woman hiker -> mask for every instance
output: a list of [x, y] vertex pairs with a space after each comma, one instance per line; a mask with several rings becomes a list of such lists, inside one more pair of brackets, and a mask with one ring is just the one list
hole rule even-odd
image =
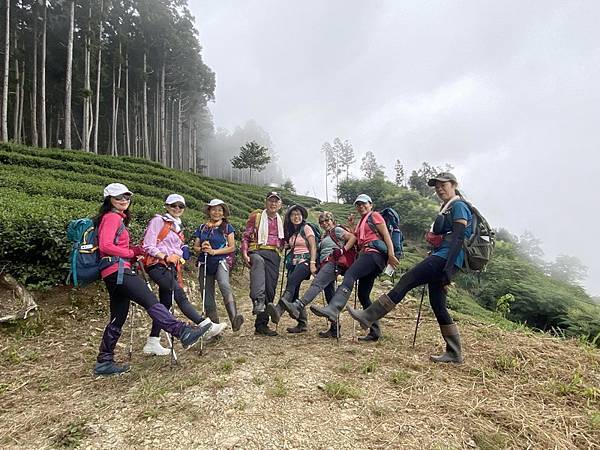
[[[387, 263], [395, 268], [400, 263], [394, 254], [394, 250], [391, 238], [383, 218], [378, 212], [373, 211], [373, 204], [371, 198], [365, 194], [359, 194], [355, 200], [354, 205], [361, 218], [354, 231], [359, 249], [358, 257], [345, 273], [343, 281], [326, 307], [311, 305], [310, 310], [319, 316], [328, 318], [332, 322], [337, 321], [340, 313], [348, 301], [355, 282], [358, 282], [357, 293], [361, 306], [365, 309], [371, 305], [370, 294], [377, 276], [382, 273]], [[370, 325], [369, 334], [358, 339], [365, 342], [376, 341], [381, 337], [379, 322], [375, 321]]]
[[95, 374], [100, 376], [115, 375], [129, 371], [129, 365], [118, 365], [114, 360], [114, 351], [129, 311], [130, 301], [134, 301], [143, 307], [158, 326], [180, 340], [184, 348], [188, 348], [195, 344], [200, 338], [212, 336], [222, 330], [214, 326], [210, 320], [206, 319], [197, 326], [187, 324], [174, 318], [165, 306], [159, 302], [143, 280], [131, 270], [131, 261], [144, 254], [143, 246], [130, 247], [130, 239], [127, 227], [130, 221], [130, 209], [132, 193], [126, 186], [120, 183], [111, 183], [104, 188], [104, 199], [94, 223], [97, 230], [99, 251], [101, 259], [101, 276], [105, 283], [110, 299], [110, 320], [104, 331], [94, 370]]
[[446, 290], [454, 275], [463, 265], [464, 258], [463, 241], [472, 235], [472, 213], [460, 194], [456, 177], [452, 173], [444, 172], [429, 180], [427, 185], [435, 187], [436, 193], [442, 202], [440, 211], [432, 227], [432, 232], [428, 234], [428, 240], [433, 247], [432, 253], [402, 276], [394, 288], [382, 296], [366, 310], [360, 311], [347, 307], [350, 314], [364, 328], [370, 327], [372, 323], [383, 317], [397, 305], [411, 289], [424, 284], [428, 285], [430, 302], [440, 328], [442, 336], [446, 344], [446, 351], [439, 356], [430, 356], [433, 362], [463, 363], [460, 337], [457, 327], [450, 316], [446, 306]]
[[[170, 194], [165, 201], [166, 214], [162, 215], [157, 214], [150, 221], [144, 234], [143, 245], [146, 255], [143, 261], [148, 275], [159, 287], [159, 295], [160, 303], [170, 310], [173, 298], [183, 314], [194, 323], [199, 324], [205, 320], [189, 301], [182, 286], [181, 274], [183, 261], [190, 258], [182, 228], [182, 222], [181, 218], [185, 210], [186, 206], [184, 197], [178, 194]], [[160, 326], [153, 320], [151, 331], [143, 350], [144, 354], [163, 356], [170, 354], [170, 349], [162, 347], [160, 341]], [[222, 331], [226, 326], [220, 325], [214, 329]]]
[[[230, 282], [230, 267], [229, 262], [235, 251], [235, 229], [228, 221], [229, 215], [229, 209], [225, 202], [219, 199], [212, 199], [205, 207], [204, 211], [208, 219], [206, 223], [201, 224], [194, 233], [194, 250], [198, 255], [200, 288], [204, 294], [203, 300], [206, 313], [214, 323], [219, 323], [215, 294], [215, 280], [218, 284], [221, 292], [228, 317], [234, 332], [238, 332], [244, 321], [244, 317], [238, 313]], [[204, 269], [204, 262], [206, 262], [206, 280]]]
[[[286, 211], [284, 222], [284, 231], [289, 253], [285, 262], [287, 273], [287, 281], [283, 295], [277, 305], [271, 303], [266, 306], [273, 323], [278, 324], [281, 316], [285, 309], [283, 302], [291, 302], [298, 297], [301, 284], [304, 280], [308, 280], [311, 275], [315, 275], [317, 271], [318, 244], [312, 227], [306, 223], [308, 212], [303, 206], [293, 205]], [[287, 328], [287, 333], [302, 333], [307, 331], [307, 313], [303, 307], [294, 318], [298, 321], [297, 326]]]
[[[317, 297], [319, 293], [324, 292], [328, 304], [335, 293], [335, 284], [338, 274], [344, 274], [346, 270], [352, 263], [356, 255], [354, 248], [357, 240], [353, 234], [337, 224], [332, 212], [324, 211], [319, 216], [319, 224], [325, 232], [319, 246], [319, 253], [320, 267], [311, 285], [300, 299], [293, 297], [291, 301], [285, 296], [281, 298], [281, 303], [293, 319], [298, 319], [302, 311]], [[337, 321], [331, 321], [329, 330], [323, 332], [319, 332], [319, 336], [325, 338], [337, 338], [339, 333], [339, 325]]]

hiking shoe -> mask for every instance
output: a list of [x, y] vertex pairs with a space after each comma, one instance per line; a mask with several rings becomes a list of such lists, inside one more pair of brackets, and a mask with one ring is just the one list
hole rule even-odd
[[160, 342], [160, 337], [148, 337], [146, 343], [143, 348], [143, 353], [147, 355], [165, 356], [170, 354], [170, 348], [163, 348]]
[[278, 336], [277, 332], [268, 328], [267, 326], [265, 326], [261, 327], [255, 328], [255, 335], [274, 336]]
[[204, 335], [203, 338], [207, 340], [211, 339], [222, 333], [227, 327], [227, 323], [213, 323], [210, 319], [206, 319], [199, 324], [201, 326], [209, 325], [209, 328]]
[[372, 334], [367, 334], [367, 335], [359, 337], [358, 340], [358, 341], [363, 342], [377, 342], [379, 339], [379, 337], [371, 335]]
[[265, 303], [265, 299], [259, 299], [254, 301], [253, 302], [253, 310], [251, 314], [256, 315], [265, 311], [266, 306]]
[[186, 325], [183, 329], [179, 338], [184, 349], [190, 348], [197, 343], [200, 338], [210, 329], [212, 322], [211, 323], [203, 325], [194, 326]]
[[94, 369], [94, 375], [99, 376], [108, 376], [119, 375], [130, 371], [130, 367], [128, 364], [118, 365], [113, 361], [107, 361], [103, 362], [96, 362]]
[[287, 328], [287, 332], [293, 334], [308, 332], [306, 331], [308, 330], [306, 325], [298, 323], [296, 326]]

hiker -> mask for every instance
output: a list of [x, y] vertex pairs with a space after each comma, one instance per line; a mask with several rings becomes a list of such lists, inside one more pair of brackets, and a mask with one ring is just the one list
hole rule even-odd
[[[355, 282], [357, 282], [357, 296], [364, 310], [371, 305], [370, 294], [377, 276], [381, 274], [387, 264], [395, 268], [400, 263], [395, 255], [392, 241], [384, 220], [380, 213], [373, 211], [373, 202], [367, 194], [359, 194], [353, 203], [361, 218], [354, 231], [359, 249], [359, 256], [346, 271], [343, 281], [326, 307], [321, 307], [314, 305], [310, 306], [311, 311], [319, 316], [328, 318], [332, 322], [337, 321], [340, 313], [348, 301]], [[368, 342], [378, 341], [381, 336], [381, 330], [378, 322], [374, 321], [370, 326], [369, 333], [359, 338], [359, 341]], [[386, 250], [387, 254], [382, 253], [382, 247]]]
[[242, 238], [241, 249], [242, 257], [245, 263], [250, 269], [250, 297], [253, 303], [253, 313], [256, 317], [255, 322], [255, 334], [269, 336], [276, 336], [277, 332], [268, 328], [269, 316], [265, 305], [274, 301], [279, 274], [280, 257], [284, 244], [284, 234], [283, 221], [278, 212], [281, 208], [282, 200], [279, 194], [275, 191], [267, 193], [265, 200], [265, 209], [253, 211], [249, 216]]
[[[325, 211], [319, 215], [319, 224], [325, 232], [320, 242], [319, 251], [319, 269], [311, 285], [300, 299], [291, 296], [291, 301], [284, 296], [281, 300], [283, 307], [287, 310], [291, 317], [297, 319], [306, 306], [316, 298], [319, 293], [324, 292], [325, 298], [328, 304], [335, 293], [335, 284], [338, 274], [344, 274], [349, 265], [353, 262], [356, 255], [353, 249], [356, 243], [356, 236], [336, 223], [334, 216], [331, 212]], [[330, 326], [328, 330], [319, 332], [319, 336], [323, 338], [339, 338], [339, 325], [337, 321], [330, 321]]]
[[[285, 214], [284, 227], [284, 234], [288, 250], [284, 264], [284, 270], [287, 270], [287, 281], [283, 295], [277, 304], [269, 303], [267, 309], [274, 324], [278, 324], [281, 316], [285, 309], [283, 302], [291, 302], [298, 297], [301, 283], [317, 273], [318, 244], [315, 233], [310, 225], [306, 223], [308, 212], [302, 205], [291, 205]], [[287, 328], [287, 333], [302, 333], [307, 331], [307, 313], [303, 307], [294, 318], [298, 321], [296, 326]]]
[[104, 331], [94, 370], [95, 374], [101, 376], [121, 374], [130, 370], [129, 365], [118, 365], [114, 360], [114, 350], [129, 311], [130, 301], [134, 301], [143, 307], [158, 326], [180, 340], [184, 348], [188, 348], [195, 344], [201, 337], [208, 337], [222, 331], [207, 318], [197, 326], [187, 324], [174, 318], [165, 306], [159, 302], [143, 280], [131, 270], [131, 261], [144, 254], [144, 249], [141, 245], [130, 247], [130, 239], [127, 227], [130, 221], [130, 209], [132, 193], [126, 186], [120, 183], [112, 183], [103, 188], [104, 199], [94, 223], [98, 233], [98, 243], [101, 260], [101, 277], [104, 281], [110, 298], [110, 321]]
[[[215, 294], [215, 281], [217, 282], [221, 293], [227, 314], [234, 332], [238, 332], [244, 321], [244, 317], [238, 313], [230, 282], [230, 272], [235, 254], [235, 230], [228, 220], [230, 214], [228, 206], [221, 199], [213, 199], [203, 207], [208, 219], [206, 223], [201, 224], [193, 234], [195, 238], [193, 249], [198, 255], [200, 289], [203, 293], [204, 308], [207, 315], [215, 323], [219, 323]], [[203, 269], [206, 262], [206, 271]]]
[[424, 284], [428, 285], [430, 303], [439, 325], [442, 336], [446, 344], [446, 350], [441, 356], [430, 356], [433, 362], [442, 362], [463, 363], [459, 332], [446, 307], [446, 291], [455, 273], [463, 266], [464, 258], [463, 241], [472, 235], [472, 212], [461, 196], [456, 178], [452, 173], [444, 172], [428, 180], [428, 185], [434, 187], [437, 195], [442, 202], [440, 211], [432, 227], [432, 234], [428, 234], [428, 241], [434, 246], [431, 254], [404, 274], [392, 290], [382, 295], [370, 307], [363, 311], [357, 311], [349, 307], [347, 308], [351, 316], [360, 323], [363, 328], [383, 317], [397, 305], [411, 289]]
[[[158, 214], [151, 219], [144, 234], [143, 245], [146, 255], [143, 260], [148, 275], [159, 287], [159, 295], [160, 303], [170, 310], [173, 298], [182, 313], [194, 323], [198, 324], [206, 320], [189, 301], [183, 289], [182, 278], [181, 274], [185, 260], [189, 258], [189, 250], [185, 244], [185, 238], [182, 228], [182, 216], [185, 210], [186, 206], [184, 197], [178, 194], [170, 194], [165, 201], [166, 214], [162, 215]], [[157, 322], [153, 321], [150, 333], [143, 348], [143, 354], [162, 356], [170, 355], [170, 349], [162, 347], [160, 340], [160, 327]]]

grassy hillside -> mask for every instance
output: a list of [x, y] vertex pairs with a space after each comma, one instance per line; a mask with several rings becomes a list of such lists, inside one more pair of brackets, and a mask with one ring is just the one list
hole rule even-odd
[[[264, 195], [271, 188], [232, 183], [165, 168], [158, 164], [135, 158], [117, 158], [74, 151], [51, 149], [46, 150], [8, 144], [0, 144], [0, 202], [3, 206], [0, 210], [0, 240], [3, 244], [0, 255], [0, 261], [10, 264], [11, 273], [26, 283], [36, 285], [50, 285], [63, 282], [68, 272], [67, 259], [69, 248], [65, 235], [66, 223], [75, 218], [95, 215], [102, 200], [102, 188], [110, 182], [123, 182], [134, 192], [132, 207], [133, 216], [132, 227], [133, 235], [138, 238], [152, 215], [163, 210], [164, 198], [174, 191], [185, 196], [188, 208], [183, 219], [188, 229], [193, 229], [203, 220], [202, 205], [213, 197], [221, 198], [231, 206], [233, 224], [239, 229], [250, 211], [264, 205]], [[310, 208], [319, 203], [318, 199], [283, 193], [284, 204], [300, 203]]]

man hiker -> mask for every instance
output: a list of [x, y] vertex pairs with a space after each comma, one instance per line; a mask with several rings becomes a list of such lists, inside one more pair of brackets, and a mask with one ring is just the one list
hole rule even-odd
[[281, 254], [284, 244], [284, 234], [283, 221], [278, 212], [281, 208], [282, 202], [280, 195], [276, 192], [268, 192], [265, 199], [265, 209], [253, 211], [249, 216], [242, 238], [241, 251], [245, 263], [250, 269], [250, 297], [253, 302], [253, 313], [256, 317], [255, 322], [255, 334], [269, 336], [276, 336], [277, 332], [268, 328], [269, 315], [266, 311], [266, 304], [274, 301], [279, 274]]

